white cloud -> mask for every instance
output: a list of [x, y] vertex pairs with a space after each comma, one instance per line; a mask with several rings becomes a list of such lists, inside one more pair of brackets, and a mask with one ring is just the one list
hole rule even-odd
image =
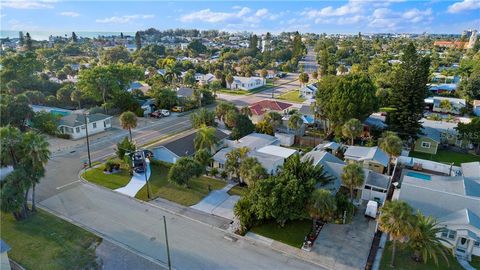
[[363, 11], [362, 2], [358, 1], [350, 1], [346, 4], [336, 8], [329, 6], [323, 8], [319, 10], [313, 9], [307, 9], [299, 14], [307, 17], [311, 19], [321, 17], [335, 17], [362, 13]]
[[68, 11], [59, 13], [61, 16], [73, 17], [77, 17], [81, 15], [80, 14], [76, 12], [71, 11]]
[[410, 26], [422, 23], [427, 23], [433, 20], [432, 14], [432, 10], [429, 8], [425, 10], [420, 10], [415, 8], [401, 12], [396, 12], [390, 9], [386, 8], [379, 8], [374, 10], [372, 14], [369, 18], [368, 26], [372, 28], [389, 31], [396, 30]]
[[459, 13], [465, 11], [471, 10], [480, 9], [480, 1], [478, 0], [463, 0], [462, 2], [458, 2], [453, 4], [448, 7], [448, 12], [451, 13]]
[[17, 30], [19, 31], [28, 29], [30, 31], [39, 29], [39, 26], [31, 23], [32, 22], [18, 21], [20, 20], [11, 19], [7, 22], [9, 26], [6, 28], [12, 30], [17, 31]]
[[180, 17], [180, 22], [197, 22], [220, 23], [226, 23], [230, 26], [234, 24], [257, 23], [261, 22], [264, 19], [275, 20], [282, 16], [285, 13], [274, 14], [270, 13], [269, 9], [263, 8], [259, 9], [255, 11], [247, 7], [235, 6], [231, 8], [235, 11], [229, 12], [217, 12], [210, 9], [205, 9], [186, 14]]
[[2, 8], [4, 7], [16, 9], [38, 9], [53, 8], [53, 7], [52, 3], [56, 1], [38, 1], [18, 0], [8, 0], [6, 1], [1, 1], [0, 5]]
[[114, 24], [125, 24], [133, 22], [134, 20], [141, 19], [149, 19], [154, 18], [154, 15], [144, 15], [137, 14], [133, 15], [115, 16], [96, 20], [97, 23]]

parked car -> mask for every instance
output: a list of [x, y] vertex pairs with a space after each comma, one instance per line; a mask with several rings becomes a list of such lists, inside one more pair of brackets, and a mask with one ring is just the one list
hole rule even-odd
[[176, 106], [172, 108], [172, 112], [183, 112], [184, 111], [184, 107], [180, 106]]
[[159, 111], [161, 112], [160, 113], [165, 117], [169, 116], [170, 115], [170, 111], [168, 110], [163, 109]]
[[365, 213], [365, 217], [376, 218], [377, 216], [378, 209], [378, 205], [379, 205], [377, 201], [369, 200], [371, 201], [368, 201]]
[[164, 116], [161, 111], [162, 110], [158, 110], [153, 112], [149, 115], [152, 117], [156, 118], [160, 118]]

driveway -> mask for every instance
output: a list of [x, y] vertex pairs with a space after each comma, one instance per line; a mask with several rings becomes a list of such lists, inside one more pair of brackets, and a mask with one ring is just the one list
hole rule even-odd
[[[137, 193], [146, 183], [145, 177], [145, 173], [141, 174], [137, 173], [134, 173], [134, 174], [129, 182], [126, 186], [116, 189], [114, 190], [116, 191], [129, 196], [134, 198]], [[150, 163], [151, 162], [147, 159], [146, 158], [147, 168], [146, 172], [147, 176], [146, 175], [147, 179], [149, 179], [151, 174]]]
[[335, 224], [326, 224], [323, 228], [314, 244], [313, 250], [317, 255], [324, 258], [322, 261], [328, 262], [331, 269], [364, 269], [366, 264], [370, 249], [374, 236], [376, 224], [374, 220], [368, 219], [364, 217], [365, 206], [359, 208], [351, 223], [343, 225]]
[[218, 216], [231, 220], [233, 220], [234, 216], [233, 210], [234, 206], [240, 197], [235, 195], [231, 197], [227, 192], [236, 184], [229, 184], [221, 189], [212, 191], [201, 201], [195, 205], [191, 206], [191, 208], [210, 214]]

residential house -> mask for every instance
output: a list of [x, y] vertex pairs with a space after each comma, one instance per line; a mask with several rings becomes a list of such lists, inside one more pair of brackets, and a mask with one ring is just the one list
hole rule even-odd
[[85, 115], [76, 113], [74, 113], [61, 117], [57, 128], [61, 134], [66, 134], [70, 135], [71, 139], [79, 139], [85, 137], [87, 132], [86, 128], [88, 128], [88, 134], [91, 135], [103, 132], [111, 127], [111, 122], [112, 116], [107, 115], [99, 113], [92, 114], [86, 115], [87, 121], [87, 126], [85, 120]]
[[[278, 72], [277, 72], [274, 70], [267, 70], [267, 74], [265, 78], [268, 79], [272, 79], [278, 76]], [[259, 77], [263, 77], [261, 76], [262, 70], [256, 70], [255, 72], [255, 76]]]
[[344, 154], [344, 158], [347, 163], [355, 162], [361, 164], [365, 168], [372, 170], [378, 173], [383, 173], [385, 169], [388, 165], [389, 159], [388, 155], [384, 152], [378, 147], [348, 146], [348, 147]]
[[447, 83], [445, 84], [428, 84], [429, 91], [430, 91], [437, 94], [442, 93], [453, 93], [455, 92], [457, 88], [457, 84], [455, 83]]
[[196, 73], [195, 76], [196, 81], [201, 85], [208, 85], [216, 79], [214, 75], [210, 73], [204, 74], [200, 73]]
[[480, 100], [474, 100], [473, 103], [473, 112], [476, 116], [480, 116]]
[[326, 151], [333, 154], [336, 154], [339, 149], [340, 149], [341, 145], [335, 142], [327, 142], [319, 144], [312, 149], [314, 150], [321, 150]]
[[252, 113], [251, 119], [253, 123], [257, 123], [262, 120], [265, 114], [266, 113], [272, 111], [280, 113], [282, 115], [284, 115], [288, 113], [292, 106], [292, 104], [286, 103], [273, 100], [263, 100], [258, 102], [251, 105], [250, 104], [250, 109]]
[[317, 91], [318, 90], [315, 82], [311, 84], [304, 85], [301, 89], [300, 87], [299, 93], [300, 97], [307, 99], [314, 99]]
[[194, 89], [187, 87], [178, 87], [176, 93], [178, 98], [191, 99], [193, 97], [194, 93]]
[[456, 129], [457, 123], [446, 122], [442, 121], [435, 121], [426, 119], [422, 119], [422, 133], [418, 135], [419, 137], [415, 142], [413, 151], [426, 153], [429, 154], [436, 154], [440, 144], [445, 144], [454, 145], [458, 147], [466, 147], [470, 145], [469, 141], [461, 139]]
[[315, 123], [315, 115], [313, 111], [312, 112], [312, 107], [309, 105], [302, 105], [298, 111], [302, 116], [302, 118], [304, 121], [304, 123], [310, 125]]
[[227, 81], [227, 88], [234, 90], [235, 89], [247, 90], [252, 90], [256, 88], [258, 88], [265, 85], [267, 81], [263, 78], [259, 77], [247, 77], [233, 76], [234, 80], [230, 85]]
[[226, 142], [227, 147], [220, 150], [213, 157], [214, 161], [212, 167], [222, 170], [225, 168], [226, 159], [226, 155], [235, 148], [246, 147], [250, 150], [247, 156], [256, 158], [269, 174], [276, 174], [279, 167], [283, 165], [286, 160], [291, 156], [297, 153], [297, 151], [293, 149], [278, 146], [280, 142], [278, 138], [269, 135], [257, 133], [252, 133], [238, 140], [233, 141], [228, 139]]
[[135, 81], [130, 84], [128, 89], [126, 90], [129, 92], [131, 92], [135, 90], [139, 90], [145, 95], [151, 88], [148, 84], [139, 82], [140, 81]]
[[[153, 152], [153, 159], [169, 163], [175, 163], [179, 158], [191, 156], [195, 154], [194, 140], [198, 131], [192, 131], [187, 133], [182, 136], [176, 137], [164, 143], [159, 146], [150, 150]], [[216, 146], [211, 149], [212, 154], [221, 148], [224, 147], [225, 141], [228, 136], [229, 135], [218, 129], [217, 128], [215, 135], [218, 142]]]
[[436, 175], [425, 173], [420, 174], [409, 171], [402, 171], [401, 188], [395, 191], [394, 197], [406, 202], [415, 209], [420, 211], [422, 214], [436, 218], [438, 222], [438, 226], [446, 230], [438, 235], [443, 238], [447, 247], [452, 248], [456, 255], [464, 258], [470, 261], [472, 255], [480, 256], [480, 162], [461, 163], [461, 171], [454, 176], [442, 175]]
[[[432, 104], [432, 110], [435, 112], [439, 112], [455, 114], [461, 114], [462, 109], [466, 107], [466, 101], [463, 99], [444, 97], [436, 97], [438, 96], [430, 98], [425, 99], [426, 104]], [[442, 107], [442, 102], [445, 102], [448, 101], [450, 105], [450, 109], [446, 110]]]

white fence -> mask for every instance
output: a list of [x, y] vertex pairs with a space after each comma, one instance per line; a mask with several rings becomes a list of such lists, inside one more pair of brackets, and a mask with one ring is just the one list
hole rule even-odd
[[461, 168], [457, 166], [450, 165], [436, 162], [417, 158], [403, 156], [399, 156], [397, 159], [397, 164], [402, 164], [408, 166], [412, 166], [415, 164], [421, 164], [423, 169], [437, 172], [442, 173], [453, 176], [462, 174], [461, 173]]

